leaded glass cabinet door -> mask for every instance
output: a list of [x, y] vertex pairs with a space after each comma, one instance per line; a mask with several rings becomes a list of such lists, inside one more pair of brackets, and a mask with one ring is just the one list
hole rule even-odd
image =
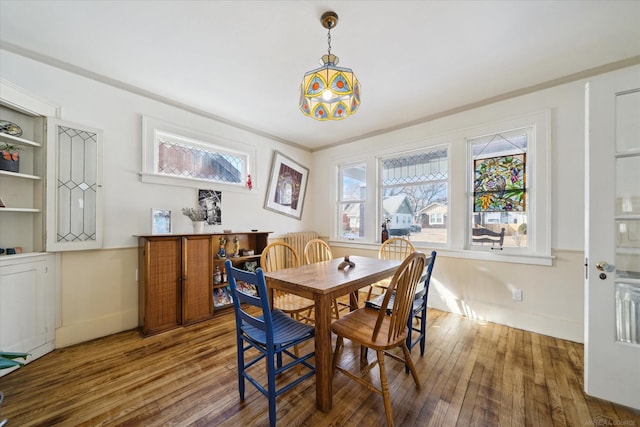
[[47, 132], [47, 230], [46, 251], [56, 251], [94, 249], [102, 247], [102, 197], [101, 155], [102, 131], [49, 118]]

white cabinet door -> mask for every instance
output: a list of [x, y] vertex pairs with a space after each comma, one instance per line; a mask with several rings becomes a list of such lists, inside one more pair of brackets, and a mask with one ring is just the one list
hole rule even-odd
[[[0, 350], [30, 353], [29, 361], [55, 349], [56, 300], [55, 281], [55, 268], [53, 262], [53, 255], [29, 256], [17, 256], [4, 256], [0, 263]], [[0, 376], [9, 371], [1, 370]]]

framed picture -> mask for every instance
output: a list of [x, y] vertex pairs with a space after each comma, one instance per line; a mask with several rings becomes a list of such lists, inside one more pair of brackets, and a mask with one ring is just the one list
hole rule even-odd
[[264, 208], [270, 210], [299, 219], [301, 219], [309, 172], [308, 169], [279, 152], [275, 150], [273, 159], [271, 172], [265, 201]]
[[171, 220], [171, 210], [163, 209], [159, 209], [151, 208], [151, 221], [152, 227], [151, 233], [152, 235], [165, 234], [171, 234], [172, 227]]
[[198, 196], [198, 203], [206, 210], [206, 222], [210, 225], [222, 225], [222, 212], [221, 208], [222, 202], [222, 196], [221, 191], [199, 189]]

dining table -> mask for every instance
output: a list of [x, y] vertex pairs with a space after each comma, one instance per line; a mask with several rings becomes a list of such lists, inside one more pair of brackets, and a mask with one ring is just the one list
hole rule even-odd
[[348, 260], [353, 264], [343, 268], [339, 268], [347, 258], [341, 258], [264, 273], [269, 290], [277, 289], [289, 292], [310, 299], [314, 301], [315, 326], [316, 393], [316, 407], [325, 413], [332, 409], [332, 344], [331, 335], [332, 299], [350, 294], [350, 305], [352, 310], [358, 309], [358, 290], [378, 281], [392, 276], [400, 265], [401, 261], [359, 256], [349, 256]]

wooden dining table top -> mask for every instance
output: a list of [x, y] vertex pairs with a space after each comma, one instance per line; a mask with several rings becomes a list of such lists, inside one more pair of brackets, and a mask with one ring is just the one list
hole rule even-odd
[[298, 295], [313, 299], [313, 295], [327, 295], [334, 297], [344, 295], [356, 289], [367, 286], [377, 281], [390, 277], [402, 262], [395, 260], [384, 260], [376, 258], [357, 256], [350, 256], [349, 260], [356, 266], [337, 269], [345, 258], [338, 258], [331, 260], [284, 269], [268, 273], [264, 273], [270, 285], [287, 290]]

